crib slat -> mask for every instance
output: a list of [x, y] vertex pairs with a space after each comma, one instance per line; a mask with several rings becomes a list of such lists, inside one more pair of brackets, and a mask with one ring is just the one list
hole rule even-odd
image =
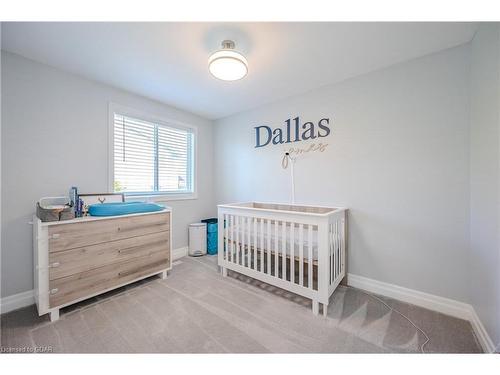
[[255, 269], [255, 247], [256, 243], [255, 222], [256, 218], [253, 218], [249, 219], [249, 268]]
[[336, 251], [337, 244], [336, 241], [336, 228], [335, 223], [332, 223], [331, 226], [332, 227], [331, 232], [332, 253], [332, 263], [331, 272], [332, 272], [330, 284], [331, 282], [332, 284], [336, 277], [336, 263], [337, 261], [336, 256], [337, 258]]
[[251, 248], [250, 250], [251, 242], [251, 233], [252, 227], [251, 218], [246, 218], [246, 222], [245, 233], [247, 240], [245, 249], [245, 261], [246, 267], [250, 268], [251, 266], [250, 262], [251, 260]]
[[245, 216], [242, 216], [241, 219], [241, 264], [244, 268], [245, 264], [245, 258], [246, 260], [245, 251], [246, 253], [245, 246], [245, 238], [247, 234], [246, 230], [247, 224], [246, 225], [247, 219]]
[[340, 234], [340, 224], [338, 220], [336, 223], [336, 227], [337, 247], [336, 266], [336, 279], [340, 274], [341, 270], [340, 269], [340, 265], [341, 263], [339, 262], [340, 258], [341, 241]]
[[287, 247], [287, 240], [286, 235], [287, 237], [287, 232], [286, 228], [287, 222], [283, 221], [282, 224], [282, 279], [286, 281], [286, 265], [287, 255], [286, 251]]
[[232, 240], [233, 240], [233, 257], [235, 262], [236, 262], [237, 254], [237, 240], [238, 222], [238, 218], [237, 216], [233, 216], [233, 224], [234, 232]]
[[334, 279], [336, 279], [339, 273], [338, 267], [339, 263], [338, 261], [339, 255], [339, 247], [340, 249], [339, 242], [339, 238], [338, 233], [339, 235], [338, 226], [338, 221], [336, 221], [335, 224], [335, 275]]
[[333, 261], [332, 274], [333, 272], [332, 278], [332, 282], [335, 280], [337, 272], [336, 268], [337, 262], [337, 249], [338, 245], [337, 240], [337, 233], [336, 222], [331, 226], [333, 227], [332, 234], [333, 245], [332, 249], [333, 251], [332, 253]]
[[242, 222], [243, 224], [243, 219], [241, 216], [237, 216], [236, 224], [237, 222], [236, 230], [237, 228], [236, 235], [236, 243], [237, 259], [237, 263], [242, 265], [243, 261], [243, 250], [241, 245], [242, 241], [243, 233]]
[[266, 273], [269, 275], [271, 275], [271, 222], [268, 218], [267, 223], [267, 262]]
[[234, 262], [234, 256], [235, 258], [234, 251], [234, 215], [232, 215], [230, 216], [231, 226], [231, 236], [229, 237], [231, 240], [230, 250], [231, 256], [231, 262], [235, 263]]
[[250, 268], [251, 266], [251, 237], [252, 223], [252, 219], [250, 218], [246, 218], [246, 224], [245, 231], [247, 238], [248, 242], [247, 243], [245, 255], [246, 267]]
[[247, 266], [248, 268], [252, 268], [252, 245], [254, 241], [254, 236], [252, 236], [254, 218], [247, 218], [247, 229], [248, 235], [247, 256]]
[[228, 219], [229, 219], [227, 214], [224, 214], [223, 219], [223, 223], [221, 224], [225, 227], [223, 227], [224, 235], [224, 259], [227, 261], [229, 261], [229, 256], [228, 237], [228, 228], [229, 224]]
[[308, 287], [309, 289], [313, 289], [313, 232], [312, 225], [308, 223]]
[[241, 222], [241, 218], [240, 216], [236, 216], [236, 244], [235, 242], [236, 250], [236, 263], [239, 264], [240, 264], [240, 231], [241, 225], [240, 227]]
[[264, 219], [260, 219], [260, 269], [259, 267], [260, 272], [264, 272]]
[[299, 282], [300, 286], [303, 286], [303, 270], [304, 266], [303, 249], [303, 242], [304, 238], [303, 231], [303, 224], [299, 224]]
[[247, 263], [246, 262], [246, 267], [251, 268], [252, 266], [252, 259], [251, 254], [252, 248], [251, 250], [252, 244], [252, 218], [248, 217], [246, 219], [245, 235], [247, 236], [248, 240], [248, 245], [246, 248], [245, 259]]
[[242, 259], [241, 259], [243, 267], [247, 267], [248, 258], [247, 255], [247, 248], [246, 244], [247, 244], [246, 240], [249, 236], [249, 232], [247, 228], [247, 224], [248, 218], [246, 217], [242, 217], [242, 231], [241, 229], [242, 236], [241, 249], [242, 253], [241, 255]]
[[233, 262], [234, 262], [233, 251], [233, 243], [234, 237], [233, 239], [234, 229], [234, 222], [233, 215], [229, 215], [229, 230], [228, 228], [229, 234], [229, 243], [230, 261]]
[[237, 255], [236, 246], [236, 236], [237, 230], [236, 221], [236, 217], [234, 214], [232, 217], [232, 238], [231, 236], [232, 244], [232, 253], [233, 263], [236, 263], [236, 253]]
[[252, 260], [251, 255], [252, 237], [253, 224], [252, 226], [253, 218], [247, 218], [247, 225], [246, 230], [248, 242], [247, 243], [247, 251], [246, 255], [247, 267], [250, 268], [252, 267], [252, 263], [251, 265]]
[[248, 268], [252, 268], [252, 241], [254, 236], [252, 236], [253, 224], [253, 218], [247, 218], [247, 230], [248, 236], [247, 255], [247, 266]]
[[332, 251], [332, 224], [328, 224], [327, 229], [328, 227], [328, 253], [329, 279], [329, 283], [331, 282], [332, 276]]
[[250, 255], [250, 246], [252, 243], [252, 238], [250, 233], [250, 229], [252, 226], [251, 221], [252, 220], [244, 216], [243, 220], [245, 223], [245, 227], [243, 231], [243, 237], [246, 237], [248, 245], [244, 249], [242, 246], [241, 251], [241, 264], [246, 267], [250, 267], [249, 253]]
[[336, 268], [335, 269], [336, 261], [336, 242], [335, 223], [333, 223], [332, 226], [332, 251], [332, 258], [333, 262], [332, 269], [332, 282], [335, 280]]
[[335, 280], [337, 269], [336, 271], [336, 266], [337, 248], [337, 244], [336, 227], [336, 223], [335, 221], [332, 225], [332, 231], [333, 251], [333, 258], [334, 262], [332, 269], [333, 274], [332, 279]]
[[345, 272], [345, 225], [345, 219], [342, 219], [341, 224], [341, 248], [340, 252], [341, 256], [340, 255], [340, 260], [341, 274], [343, 271], [345, 275]]
[[231, 215], [228, 214], [227, 216], [226, 227], [225, 229], [226, 233], [226, 240], [227, 238], [226, 247], [226, 251], [228, 252], [227, 257], [228, 257], [228, 261], [231, 261], [231, 256], [230, 258], [231, 252], [231, 239], [230, 235], [231, 231]]
[[290, 230], [290, 282], [295, 283], [295, 237], [294, 239], [295, 233], [295, 223], [293, 222], [289, 225], [291, 225]]
[[275, 221], [275, 239], [274, 250], [275, 256], [274, 269], [274, 276], [277, 277], [279, 276], [278, 272], [279, 266], [278, 267], [279, 255], [279, 250], [278, 243], [279, 245], [278, 230], [279, 223], [276, 219]]
[[337, 236], [337, 258], [336, 256], [337, 261], [337, 265], [336, 270], [337, 268], [337, 275], [334, 277], [337, 278], [340, 274], [340, 264], [342, 264], [338, 261], [340, 261], [340, 246], [341, 248], [340, 240], [341, 242], [340, 233], [340, 224], [337, 220], [336, 224], [337, 230], [336, 228]]
[[254, 232], [253, 240], [252, 255], [252, 259], [253, 263], [251, 263], [253, 269], [256, 270], [257, 270], [257, 246], [258, 242], [257, 223], [257, 219], [255, 218], [253, 218], [253, 234]]
[[328, 245], [329, 251], [329, 283], [332, 284], [334, 277], [334, 245], [333, 238], [334, 240], [333, 229], [333, 224], [329, 224], [328, 226], [329, 234], [328, 232], [329, 241]]
[[332, 282], [335, 280], [336, 276], [336, 251], [337, 247], [336, 228], [335, 223], [333, 223], [332, 226]]
[[245, 217], [245, 227], [244, 232], [247, 239], [246, 244], [244, 257], [245, 265], [246, 267], [250, 267], [250, 260], [251, 262], [250, 256], [251, 236], [251, 218], [249, 218]]

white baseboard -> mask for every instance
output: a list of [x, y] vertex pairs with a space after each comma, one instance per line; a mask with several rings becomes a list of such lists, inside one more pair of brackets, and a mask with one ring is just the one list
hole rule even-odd
[[348, 274], [348, 284], [354, 287], [409, 303], [455, 317], [468, 320], [470, 316], [470, 305], [450, 299], [399, 286], [352, 274]]
[[431, 310], [462, 319], [469, 320], [484, 351], [491, 354], [495, 349], [493, 342], [484, 327], [473, 307], [469, 304], [446, 298], [395, 285], [360, 276], [353, 274], [348, 274], [348, 285], [377, 294], [395, 299]]
[[[30, 290], [24, 292], [9, 296], [1, 298], [0, 301], [0, 313], [2, 314], [18, 309], [29, 306], [35, 304], [34, 295], [34, 290]], [[188, 246], [180, 248], [172, 250], [172, 260], [174, 261], [188, 255]]]
[[178, 248], [173, 250], [172, 253], [172, 260], [174, 261], [179, 259], [188, 255], [188, 246], [186, 246], [184, 247]]
[[0, 310], [2, 314], [24, 307], [32, 305], [35, 303], [34, 294], [34, 290], [30, 290], [24, 292], [9, 296], [1, 298], [0, 303]]
[[470, 318], [469, 320], [480, 343], [486, 353], [493, 353], [497, 349], [491, 338], [487, 332], [475, 310], [471, 305]]

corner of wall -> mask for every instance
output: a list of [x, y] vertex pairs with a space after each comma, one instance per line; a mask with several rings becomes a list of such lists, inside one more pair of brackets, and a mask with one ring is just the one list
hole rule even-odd
[[471, 304], [475, 313], [475, 323], [479, 328], [483, 339], [491, 350], [497, 350], [500, 343], [500, 276], [500, 80], [500, 23], [482, 23], [471, 41], [471, 62], [469, 80], [470, 91], [469, 95], [470, 161], [470, 245], [469, 264], [473, 285], [481, 285], [481, 288], [474, 288], [469, 291]]

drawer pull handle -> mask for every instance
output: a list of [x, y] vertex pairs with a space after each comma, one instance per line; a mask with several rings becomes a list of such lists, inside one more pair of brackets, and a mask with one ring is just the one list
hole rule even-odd
[[52, 268], [56, 268], [60, 266], [60, 262], [55, 262], [53, 263], [48, 267]]
[[53, 295], [57, 293], [58, 292], [58, 288], [55, 288], [50, 290], [50, 294]]
[[60, 238], [60, 234], [56, 233], [54, 235], [53, 233], [51, 237], [52, 239], [56, 239]]

